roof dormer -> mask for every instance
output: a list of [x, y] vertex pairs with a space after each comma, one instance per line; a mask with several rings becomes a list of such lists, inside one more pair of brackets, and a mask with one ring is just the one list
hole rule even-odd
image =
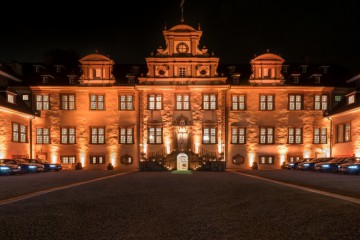
[[45, 74], [41, 75], [42, 79], [42, 83], [45, 84], [47, 84], [49, 81], [49, 79], [54, 79], [54, 76], [53, 76], [49, 74]]
[[114, 61], [107, 57], [103, 55], [97, 53], [95, 54], [91, 54], [84, 57], [80, 60], [82, 70], [83, 74], [79, 80], [82, 85], [113, 85], [115, 82], [114, 76], [112, 74], [113, 69]]
[[313, 79], [314, 79], [314, 83], [319, 84], [321, 83], [321, 79], [322, 75], [323, 74], [317, 73], [313, 74], [309, 77]]
[[56, 71], [58, 73], [60, 73], [66, 68], [62, 65], [55, 65]]
[[330, 66], [324, 65], [323, 65], [319, 67], [319, 70], [321, 70], [321, 72], [325, 74], [326, 73], [328, 73], [328, 70]]
[[35, 69], [36, 74], [37, 73], [40, 73], [41, 69], [45, 69], [45, 67], [41, 65], [33, 65]]
[[284, 63], [284, 59], [278, 55], [271, 53], [268, 50], [267, 53], [261, 55], [256, 57], [250, 61], [252, 68], [252, 73], [249, 80], [250, 84], [255, 85], [284, 85], [284, 78], [281, 72], [282, 68], [282, 64]]

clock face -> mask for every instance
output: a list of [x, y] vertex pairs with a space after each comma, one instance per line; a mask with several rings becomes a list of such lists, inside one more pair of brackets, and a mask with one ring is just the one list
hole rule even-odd
[[178, 45], [177, 43], [176, 49], [178, 53], [187, 53], [189, 51], [189, 47], [186, 43], [182, 42], [181, 41]]

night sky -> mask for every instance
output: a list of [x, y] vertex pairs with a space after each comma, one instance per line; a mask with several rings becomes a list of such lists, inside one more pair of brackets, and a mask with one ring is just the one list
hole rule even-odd
[[[336, 63], [352, 67], [360, 67], [360, 40], [360, 17], [359, 10], [360, 4], [355, 1], [337, 0], [320, 1], [316, 0], [291, 1], [269, 0], [225, 0], [217, 1], [195, 0], [186, 0], [184, 6], [185, 23], [197, 28], [199, 22], [204, 33], [199, 47], [205, 46], [219, 58], [221, 63], [247, 63], [256, 54], [264, 53], [267, 49], [280, 55], [289, 62], [301, 62], [305, 59], [312, 63]], [[112, 1], [102, 0], [98, 4], [88, 3], [81, 7], [75, 2], [53, 1], [47, 5], [30, 1], [26, 4], [14, 1], [17, 6], [8, 6], [6, 15], [1, 15], [0, 60], [7, 61], [15, 60], [23, 62], [41, 62], [44, 53], [56, 49], [75, 50], [80, 57], [98, 50], [119, 63], [145, 63], [145, 58], [160, 45], [165, 46], [162, 31], [166, 23], [168, 29], [180, 22], [181, 15], [180, 6], [181, 0], [148, 0], [143, 3], [139, 1], [118, 1], [116, 5]]]

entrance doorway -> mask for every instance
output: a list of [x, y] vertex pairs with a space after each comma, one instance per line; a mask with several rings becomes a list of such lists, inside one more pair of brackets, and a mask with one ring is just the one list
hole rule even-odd
[[179, 155], [178, 153], [177, 160], [177, 170], [180, 171], [187, 171], [188, 169], [188, 155], [184, 153], [180, 153]]

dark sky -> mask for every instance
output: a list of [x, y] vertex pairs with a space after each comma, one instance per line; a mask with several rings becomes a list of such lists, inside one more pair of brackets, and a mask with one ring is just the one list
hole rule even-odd
[[[313, 63], [336, 63], [354, 67], [360, 66], [360, 25], [359, 2], [352, 0], [315, 0], [291, 1], [269, 0], [223, 0], [219, 1], [201, 0], [186, 0], [184, 6], [185, 23], [196, 28], [199, 22], [203, 31], [203, 36], [200, 47], [205, 46], [219, 58], [221, 63], [240, 63], [249, 62], [254, 55], [263, 53], [268, 49], [279, 54], [289, 62], [300, 62], [304, 57]], [[51, 1], [47, 4], [30, 1], [25, 5], [17, 1], [5, 11], [7, 15], [1, 15], [0, 60], [8, 61], [12, 60], [25, 61], [42, 61], [43, 53], [58, 48], [75, 50], [81, 57], [98, 49], [100, 53], [108, 55], [118, 63], [145, 63], [145, 58], [160, 45], [164, 46], [162, 31], [166, 21], [168, 29], [181, 22], [180, 0], [133, 1], [119, 1], [114, 5], [114, 1], [102, 0], [97, 5], [88, 1], [80, 7], [78, 2]]]

